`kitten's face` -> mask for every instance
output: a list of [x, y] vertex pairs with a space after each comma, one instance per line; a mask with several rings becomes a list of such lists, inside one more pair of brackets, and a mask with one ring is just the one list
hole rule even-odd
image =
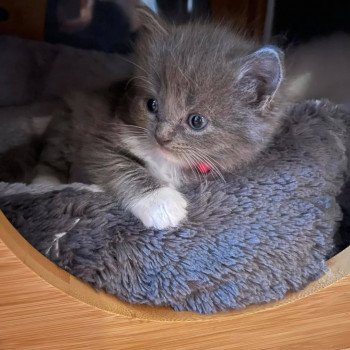
[[244, 162], [251, 160], [270, 140], [279, 123], [278, 110], [272, 100], [280, 84], [282, 76], [281, 60], [278, 52], [271, 48], [261, 50], [254, 52], [254, 46], [226, 29], [205, 25], [193, 24], [180, 27], [165, 27], [163, 23], [161, 28], [152, 29], [139, 39], [137, 50], [136, 72], [132, 82], [134, 89], [133, 101], [130, 105], [130, 114], [134, 125], [146, 129], [145, 136], [139, 138], [139, 145], [144, 151], [157, 152], [167, 159], [186, 168], [195, 167], [202, 163], [208, 164], [213, 170], [226, 171], [239, 166]]

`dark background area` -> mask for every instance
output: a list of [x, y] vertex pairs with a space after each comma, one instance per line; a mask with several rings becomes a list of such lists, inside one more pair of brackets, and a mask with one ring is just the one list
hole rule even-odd
[[[138, 0], [24, 0], [0, 0], [0, 34], [13, 35], [34, 40], [43, 40], [53, 43], [61, 43], [81, 48], [123, 53], [129, 52], [131, 48], [130, 43], [137, 31], [137, 25], [133, 16], [133, 8]], [[291, 42], [298, 43], [316, 36], [326, 35], [339, 31], [350, 32], [350, 1], [322, 0], [276, 0], [272, 28], [273, 35], [280, 38], [286, 44]], [[161, 14], [169, 20], [175, 22], [184, 22], [194, 18], [205, 17], [220, 21], [224, 19], [243, 29], [247, 34], [258, 39], [262, 39], [264, 30], [266, 11], [268, 7], [269, 0], [157, 0], [157, 5]], [[89, 2], [93, 4], [92, 16], [86, 25], [77, 26], [68, 30], [62, 27], [62, 19], [68, 23], [83, 17], [81, 9]]]
[[[62, 29], [62, 23], [60, 23], [60, 18], [67, 21], [79, 18], [81, 4], [80, 0], [48, 0], [45, 28], [45, 40], [52, 43], [61, 43], [84, 49], [94, 49], [109, 52], [127, 53], [131, 51], [131, 43], [135, 35], [135, 29], [130, 16], [137, 1], [120, 0], [118, 1], [94, 1], [92, 8], [93, 15], [90, 23], [84, 27], [69, 31]], [[204, 17], [208, 17], [210, 13], [209, 3], [208, 0], [192, 0], [192, 11], [188, 11], [188, 0], [157, 0], [158, 9], [162, 16], [173, 22], [182, 23], [194, 18]]]
[[130, 41], [132, 33], [130, 22], [127, 16], [117, 4], [107, 1], [95, 1], [92, 11], [93, 15], [90, 23], [85, 28], [78, 28], [72, 31], [66, 31], [61, 29], [58, 12], [60, 5], [62, 17], [68, 20], [78, 18], [80, 9], [80, 1], [72, 0], [48, 0], [47, 9], [44, 39], [51, 43], [60, 43], [84, 49], [94, 49], [109, 52], [118, 52], [123, 54], [130, 51]]
[[313, 37], [327, 35], [339, 31], [350, 32], [350, 1], [310, 0], [276, 0], [275, 13], [273, 24], [273, 34], [284, 34], [289, 41], [299, 42], [311, 39]]

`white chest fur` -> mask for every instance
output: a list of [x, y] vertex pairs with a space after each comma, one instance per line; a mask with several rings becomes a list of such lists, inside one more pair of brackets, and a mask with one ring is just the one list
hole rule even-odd
[[182, 177], [180, 167], [176, 163], [171, 161], [167, 159], [165, 154], [159, 149], [157, 147], [151, 146], [148, 144], [144, 144], [136, 137], [129, 137], [123, 142], [133, 154], [138, 157], [146, 163], [146, 166], [152, 176], [158, 179], [163, 183], [173, 188], [179, 187]]

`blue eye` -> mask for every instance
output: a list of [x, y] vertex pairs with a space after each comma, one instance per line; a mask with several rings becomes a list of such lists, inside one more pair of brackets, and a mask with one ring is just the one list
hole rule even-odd
[[187, 121], [189, 126], [194, 130], [197, 131], [203, 130], [207, 125], [208, 124], [207, 120], [204, 116], [197, 114], [193, 114], [189, 116]]
[[154, 114], [156, 114], [158, 111], [158, 103], [156, 99], [152, 98], [147, 101], [147, 107], [150, 112]]

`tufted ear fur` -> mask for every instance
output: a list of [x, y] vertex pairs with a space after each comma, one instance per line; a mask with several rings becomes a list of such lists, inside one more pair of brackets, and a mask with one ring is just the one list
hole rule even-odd
[[284, 76], [283, 59], [283, 53], [278, 48], [271, 46], [265, 46], [243, 59], [241, 65], [237, 80], [239, 89], [249, 103], [258, 107], [264, 106], [269, 101], [272, 99], [280, 86]]
[[166, 22], [163, 20], [155, 13], [146, 6], [136, 6], [136, 14], [137, 18], [138, 28], [141, 34], [167, 34], [168, 31]]

